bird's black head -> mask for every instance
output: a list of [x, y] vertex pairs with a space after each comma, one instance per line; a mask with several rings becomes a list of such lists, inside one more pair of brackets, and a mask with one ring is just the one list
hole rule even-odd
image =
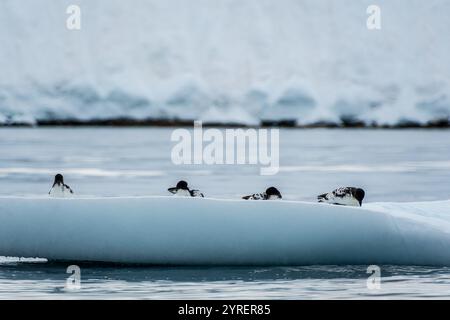
[[55, 175], [54, 184], [62, 184], [64, 183], [63, 178], [63, 176], [61, 174], [57, 174]]
[[176, 186], [177, 190], [178, 189], [188, 190], [188, 185], [186, 181], [185, 181], [182, 180], [178, 182]]
[[282, 198], [281, 194], [278, 189], [277, 189], [274, 187], [269, 187], [266, 191], [266, 195], [269, 196], [273, 195], [274, 196], [279, 196], [277, 197]]
[[358, 187], [355, 191], [355, 197], [358, 201], [361, 207], [362, 203], [363, 198], [364, 200], [365, 194], [365, 193], [363, 189], [359, 188]]

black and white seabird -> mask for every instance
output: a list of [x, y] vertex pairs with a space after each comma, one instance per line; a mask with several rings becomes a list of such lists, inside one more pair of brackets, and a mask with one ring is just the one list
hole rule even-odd
[[281, 192], [280, 194], [279, 190], [274, 187], [269, 187], [265, 192], [261, 193], [254, 194], [242, 197], [242, 199], [249, 200], [273, 200], [282, 199]]
[[72, 190], [69, 186], [64, 183], [64, 179], [62, 175], [60, 174], [56, 174], [55, 176], [53, 185], [49, 192], [50, 195], [57, 196], [63, 196], [73, 194]]
[[198, 190], [190, 190], [186, 181], [181, 180], [177, 183], [176, 187], [172, 187], [168, 189], [168, 191], [177, 196], [196, 197], [204, 197], [203, 193], [202, 193]]
[[362, 206], [362, 201], [365, 197], [365, 193], [363, 189], [359, 188], [351, 187], [341, 187], [331, 192], [323, 194], [318, 196], [318, 201], [337, 205], [356, 206]]

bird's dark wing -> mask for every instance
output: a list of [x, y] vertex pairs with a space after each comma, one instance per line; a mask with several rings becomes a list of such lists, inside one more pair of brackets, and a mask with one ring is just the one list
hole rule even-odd
[[256, 193], [258, 194], [253, 194], [249, 196], [243, 197], [243, 199], [250, 200], [267, 200], [267, 195], [264, 193]]
[[325, 194], [318, 195], [317, 198], [319, 200], [323, 199], [327, 199], [327, 197], [328, 193], [323, 193]]
[[170, 187], [172, 188], [168, 188], [168, 191], [173, 194], [177, 194], [176, 193], [178, 189], [175, 187]]
[[342, 187], [333, 191], [333, 195], [336, 197], [338, 197], [342, 198], [349, 194], [351, 194], [351, 192], [350, 188], [346, 187]]
[[191, 190], [189, 191], [192, 197], [204, 197], [203, 193], [202, 193], [198, 190]]
[[75, 193], [73, 191], [68, 185], [64, 184], [64, 187], [68, 189], [71, 194]]

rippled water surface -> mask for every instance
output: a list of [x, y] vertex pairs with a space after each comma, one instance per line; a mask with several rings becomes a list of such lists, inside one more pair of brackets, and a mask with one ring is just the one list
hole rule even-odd
[[[314, 201], [315, 195], [342, 185], [358, 185], [366, 190], [366, 201], [424, 201], [450, 199], [450, 130], [280, 130], [280, 172], [274, 176], [260, 176], [260, 166], [201, 165], [177, 166], [171, 162], [171, 129], [163, 129], [53, 128], [49, 129], [0, 129], [0, 195], [45, 195], [50, 188], [52, 176], [59, 171], [65, 174], [67, 183], [80, 195], [116, 196], [121, 195], [167, 195], [167, 188], [183, 178], [209, 196], [221, 198], [234, 198], [250, 193], [263, 191], [269, 184], [278, 186], [285, 199]], [[224, 299], [245, 298], [305, 299], [416, 298], [450, 298], [450, 268], [417, 266], [381, 266], [381, 289], [372, 291], [367, 288], [367, 266], [222, 267], [141, 267], [101, 265], [81, 265], [81, 289], [76, 291], [65, 289], [67, 265], [0, 257], [0, 299], [17, 298], [61, 299], [66, 298], [139, 298], [154, 299], [205, 298]]]
[[66, 286], [66, 264], [10, 262], [0, 265], [0, 298], [41, 299], [116, 299], [120, 298], [133, 299], [344, 299], [429, 298], [448, 299], [450, 295], [450, 268], [433, 268], [414, 266], [381, 266], [381, 277], [380, 289], [369, 289], [367, 285], [367, 266], [243, 267], [138, 267], [81, 265], [81, 289], [73, 290]]

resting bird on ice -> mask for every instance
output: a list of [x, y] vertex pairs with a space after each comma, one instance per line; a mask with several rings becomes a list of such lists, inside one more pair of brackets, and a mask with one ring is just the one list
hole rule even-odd
[[246, 196], [242, 197], [242, 199], [249, 200], [273, 200], [282, 199], [281, 193], [274, 187], [270, 187], [263, 193], [259, 193]]
[[324, 202], [337, 205], [356, 206], [362, 206], [362, 201], [364, 198], [365, 194], [364, 190], [360, 188], [348, 187], [341, 187], [331, 192], [323, 194], [318, 196], [318, 202]]
[[48, 194], [49, 194], [53, 196], [63, 196], [73, 194], [73, 192], [71, 188], [67, 185], [64, 182], [63, 176], [60, 174], [55, 175], [55, 176], [53, 185]]
[[202, 193], [198, 190], [190, 190], [186, 181], [181, 180], [177, 183], [176, 187], [172, 187], [167, 190], [177, 196], [196, 197], [204, 197], [203, 193]]

